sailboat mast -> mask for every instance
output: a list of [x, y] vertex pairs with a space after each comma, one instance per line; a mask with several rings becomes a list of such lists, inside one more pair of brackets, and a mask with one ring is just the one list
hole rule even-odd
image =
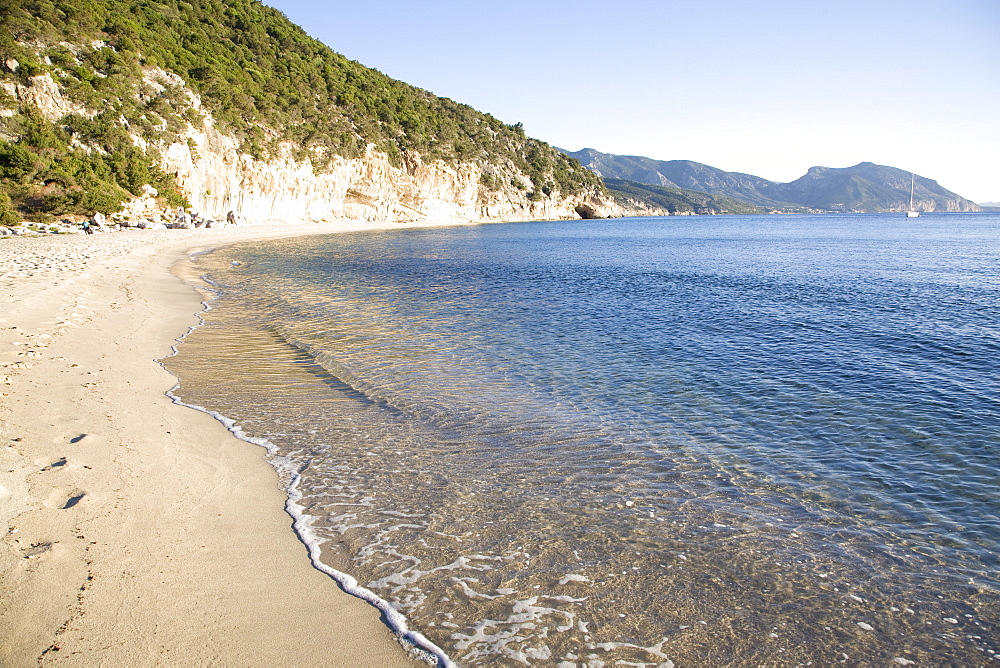
[[911, 184], [910, 199], [909, 208], [906, 214], [908, 218], [917, 217], [919, 216], [919, 212], [914, 209], [913, 204], [914, 188], [915, 174], [911, 171]]

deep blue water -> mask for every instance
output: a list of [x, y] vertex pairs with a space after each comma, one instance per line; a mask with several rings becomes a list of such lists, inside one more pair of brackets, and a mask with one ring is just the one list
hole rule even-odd
[[179, 376], [182, 399], [230, 415], [250, 434], [269, 439], [303, 476], [298, 488], [330, 564], [357, 577], [460, 663], [509, 664], [568, 662], [789, 663], [810, 661], [957, 663], [992, 661], [997, 647], [1000, 524], [1000, 215], [941, 214], [912, 219], [891, 215], [688, 217], [528, 223], [335, 235], [236, 245], [199, 260], [223, 294], [168, 366]]

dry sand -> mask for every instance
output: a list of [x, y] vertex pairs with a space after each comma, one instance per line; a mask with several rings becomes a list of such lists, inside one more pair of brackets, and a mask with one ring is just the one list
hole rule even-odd
[[240, 240], [391, 226], [334, 223], [193, 230], [137, 231], [0, 240], [0, 534], [0, 666], [24, 666], [54, 662], [81, 665], [414, 665], [371, 606], [340, 591], [333, 580], [313, 568], [283, 509], [285, 495], [261, 448], [236, 439], [211, 416], [173, 404], [164, 394], [176, 381], [154, 361], [169, 354], [175, 340], [197, 322], [201, 296], [168, 272], [191, 249], [213, 247]]

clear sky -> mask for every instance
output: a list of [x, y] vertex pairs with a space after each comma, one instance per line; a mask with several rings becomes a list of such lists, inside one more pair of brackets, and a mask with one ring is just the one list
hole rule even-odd
[[811, 166], [846, 167], [866, 160], [916, 172], [973, 201], [1000, 201], [1000, 0], [570, 0], [265, 0], [332, 49], [392, 77], [488, 112], [507, 123], [523, 122], [528, 135], [569, 150], [585, 148], [662, 159], [687, 159], [780, 181], [794, 181]]

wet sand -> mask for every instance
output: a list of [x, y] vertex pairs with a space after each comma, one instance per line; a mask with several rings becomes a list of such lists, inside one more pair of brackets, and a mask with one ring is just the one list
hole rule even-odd
[[283, 509], [285, 495], [263, 449], [236, 439], [211, 416], [173, 404], [165, 394], [176, 382], [155, 360], [170, 354], [172, 343], [196, 322], [202, 296], [170, 273], [170, 267], [188, 252], [247, 239], [394, 227], [390, 224], [324, 223], [195, 230], [129, 231], [0, 240], [0, 526], [0, 666], [23, 666], [55, 662], [82, 665], [416, 665], [369, 605], [340, 591], [333, 579], [313, 568]]

